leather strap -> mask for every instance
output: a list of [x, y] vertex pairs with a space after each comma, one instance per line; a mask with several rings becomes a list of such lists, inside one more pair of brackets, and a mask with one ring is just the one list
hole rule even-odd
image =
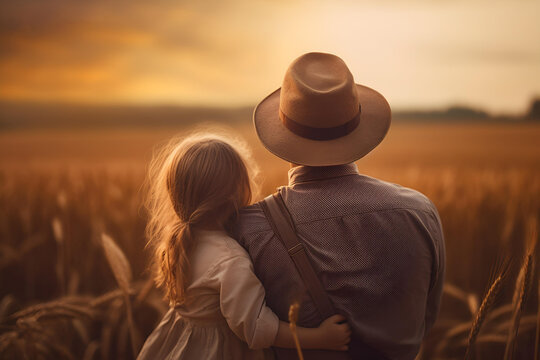
[[287, 250], [297, 269], [310, 295], [321, 315], [325, 319], [335, 314], [334, 308], [313, 267], [306, 253], [304, 246], [298, 237], [290, 214], [279, 192], [265, 198], [261, 204], [264, 212], [270, 223], [274, 232], [281, 241]]
[[[323, 319], [325, 319], [335, 314], [334, 308], [316, 273], [308, 257], [304, 247], [296, 232], [293, 220], [279, 191], [275, 194], [267, 197], [261, 202], [262, 208], [274, 232], [286, 248], [298, 271], [308, 291]], [[351, 358], [367, 360], [389, 360], [383, 354], [366, 344], [358, 338], [353, 338], [350, 344], [350, 348], [348, 352], [342, 352], [319, 350], [305, 350], [305, 359], [316, 360], [328, 359], [339, 360], [350, 360]], [[275, 348], [276, 358], [282, 360], [297, 359], [296, 352], [288, 349]]]

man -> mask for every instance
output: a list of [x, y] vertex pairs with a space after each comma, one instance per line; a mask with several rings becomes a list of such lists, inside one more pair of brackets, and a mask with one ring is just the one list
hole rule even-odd
[[[359, 174], [354, 162], [367, 154], [380, 143], [388, 131], [391, 115], [390, 108], [383, 96], [374, 90], [355, 83], [352, 75], [344, 62], [337, 56], [321, 53], [308, 53], [295, 60], [286, 72], [282, 87], [265, 98], [254, 110], [254, 123], [259, 139], [271, 153], [291, 163], [288, 186], [280, 188], [280, 193], [291, 216], [298, 236], [316, 273], [336, 312], [345, 316], [353, 331], [349, 354], [352, 359], [415, 359], [424, 336], [434, 323], [438, 311], [443, 284], [445, 265], [445, 250], [441, 224], [436, 208], [428, 198], [416, 191]], [[290, 304], [296, 301], [300, 302], [299, 326], [316, 327], [323, 319], [286, 249], [272, 229], [260, 203], [241, 210], [236, 231], [237, 240], [249, 251], [256, 273], [267, 291], [267, 303], [282, 320], [286, 320]], [[277, 358], [289, 358], [290, 354], [275, 348]], [[321, 352], [305, 352], [306, 358], [321, 358]]]

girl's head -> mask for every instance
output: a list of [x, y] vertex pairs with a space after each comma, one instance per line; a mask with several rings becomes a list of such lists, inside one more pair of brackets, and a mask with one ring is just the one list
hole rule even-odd
[[190, 276], [189, 254], [194, 245], [193, 230], [198, 228], [203, 229], [214, 229], [226, 227], [240, 208], [249, 204], [252, 198], [251, 181], [254, 170], [253, 166], [248, 166], [249, 154], [246, 147], [239, 141], [217, 135], [206, 133], [197, 133], [180, 140], [174, 140], [162, 148], [152, 161], [149, 174], [149, 182], [150, 188], [147, 206], [150, 218], [147, 227], [148, 242], [155, 248], [154, 261], [156, 268], [158, 284], [164, 286], [167, 296], [172, 303], [178, 304], [185, 302], [185, 291]]

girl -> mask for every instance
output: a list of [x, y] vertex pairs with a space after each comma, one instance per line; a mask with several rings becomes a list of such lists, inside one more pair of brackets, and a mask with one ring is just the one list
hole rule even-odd
[[[265, 304], [265, 291], [253, 271], [253, 266], [247, 253], [236, 241], [228, 236], [226, 230], [238, 209], [249, 204], [251, 200], [251, 189], [245, 149], [233, 141], [220, 136], [203, 133], [192, 135], [182, 141], [173, 141], [152, 161], [150, 172], [150, 191], [148, 205], [150, 220], [147, 228], [148, 242], [155, 248], [154, 260], [157, 272], [157, 284], [164, 287], [171, 306], [161, 322], [145, 342], [138, 359], [264, 359], [273, 356], [267, 348], [272, 346], [294, 348], [294, 343], [288, 323], [281, 321]], [[350, 337], [350, 330], [342, 316], [336, 315], [326, 320], [317, 328], [298, 328], [299, 341], [303, 348], [346, 350]]]

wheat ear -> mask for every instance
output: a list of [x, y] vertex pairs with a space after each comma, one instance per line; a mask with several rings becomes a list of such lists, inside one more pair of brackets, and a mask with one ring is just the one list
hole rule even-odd
[[290, 327], [297, 351], [299, 360], [304, 360], [304, 359], [301, 347], [299, 341], [297, 331], [297, 325], [296, 325], [298, 320], [299, 306], [298, 302], [291, 304], [288, 315], [289, 319]]
[[536, 330], [535, 347], [535, 352], [534, 359], [536, 360], [540, 360], [540, 348], [539, 350], [540, 344], [540, 279], [539, 279], [537, 287], [538, 295], [538, 299], [537, 320]]
[[132, 307], [130, 296], [130, 290], [132, 275], [130, 264], [122, 250], [118, 246], [111, 237], [103, 233], [102, 236], [102, 244], [105, 254], [114, 276], [124, 296], [129, 333], [130, 335], [133, 355], [136, 356], [140, 347], [140, 338], [134, 322]]
[[473, 348], [476, 342], [477, 337], [479, 333], [483, 323], [490, 309], [494, 302], [502, 287], [502, 281], [504, 276], [504, 272], [498, 276], [492, 284], [482, 302], [474, 318], [469, 335], [468, 340], [468, 344], [465, 356], [465, 360], [473, 359]]
[[521, 317], [527, 296], [530, 291], [532, 280], [533, 270], [535, 265], [536, 251], [536, 247], [538, 239], [536, 219], [531, 218], [528, 223], [528, 233], [530, 237], [531, 235], [529, 248], [520, 272], [520, 276], [517, 278], [521, 280], [516, 283], [516, 290], [513, 302], [514, 302], [514, 310], [511, 325], [510, 323], [508, 338], [505, 349], [504, 360], [511, 360], [512, 358], [519, 329]]

